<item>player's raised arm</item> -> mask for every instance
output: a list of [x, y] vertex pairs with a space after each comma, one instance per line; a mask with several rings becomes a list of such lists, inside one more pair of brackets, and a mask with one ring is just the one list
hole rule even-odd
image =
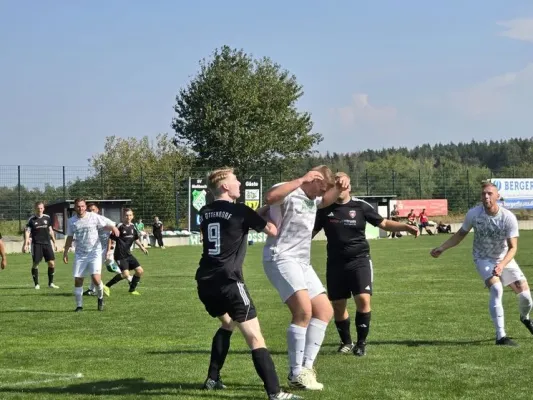
[[7, 257], [6, 253], [5, 246], [1, 237], [1, 234], [0, 236], [0, 259], [1, 257], [0, 267], [1, 269], [5, 269], [7, 265]]
[[277, 185], [273, 187], [266, 193], [265, 198], [267, 205], [273, 205], [281, 203], [288, 195], [301, 186], [305, 183], [310, 183], [316, 181], [322, 181], [324, 178], [322, 174], [318, 171], [313, 170], [306, 173], [303, 177], [284, 183]]
[[329, 188], [322, 197], [322, 201], [318, 207], [319, 208], [324, 208], [334, 203], [340, 195], [343, 192], [350, 189], [350, 179], [347, 174], [341, 173], [343, 174], [338, 174], [335, 178], [335, 185]]
[[391, 232], [399, 232], [406, 231], [418, 237], [419, 232], [418, 228], [414, 225], [410, 225], [387, 219], [383, 219], [383, 220], [379, 225], [380, 228], [386, 231]]

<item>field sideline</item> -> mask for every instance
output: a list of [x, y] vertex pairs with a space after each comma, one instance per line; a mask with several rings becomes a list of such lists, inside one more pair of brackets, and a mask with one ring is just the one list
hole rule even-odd
[[[194, 275], [201, 248], [185, 246], [151, 250], [149, 256], [134, 252], [147, 272], [139, 287], [140, 297], [129, 296], [124, 281], [113, 287], [104, 312], [96, 312], [96, 298], [86, 297], [83, 313], [73, 313], [75, 306], [72, 291], [71, 266], [58, 261], [56, 280], [60, 290], [48, 290], [45, 264], [40, 267], [41, 291], [33, 290], [30, 272], [30, 255], [10, 255], [8, 268], [0, 273], [0, 320], [2, 343], [0, 350], [0, 399], [85, 399], [100, 396], [109, 399], [266, 399], [260, 379], [256, 376], [249, 352], [239, 332], [235, 334], [222, 377], [230, 390], [214, 393], [197, 390], [206, 377], [211, 339], [218, 326], [205, 312], [196, 295]], [[487, 307], [488, 295], [476, 273], [470, 256], [472, 235], [461, 245], [434, 261], [428, 252], [448, 236], [442, 236], [371, 241], [374, 269], [374, 288], [372, 322], [366, 358], [337, 354], [338, 336], [332, 322], [316, 365], [319, 381], [325, 384], [324, 392], [301, 392], [305, 399], [339, 400], [364, 399], [486, 399], [490, 398], [531, 399], [530, 381], [533, 374], [533, 338], [519, 321], [516, 296], [507, 288], [504, 295], [507, 333], [519, 343], [519, 348], [501, 348], [494, 345], [494, 334]], [[285, 333], [290, 315], [262, 272], [261, 257], [262, 245], [249, 246], [245, 269], [245, 277], [258, 310], [267, 345], [272, 351], [282, 385], [286, 387], [287, 363]], [[533, 282], [533, 232], [524, 232], [520, 240], [517, 259], [527, 277]], [[313, 242], [313, 262], [320, 276], [324, 278], [325, 242]], [[354, 308], [350, 303], [350, 313], [353, 320]], [[105, 272], [104, 282], [112, 275]]]

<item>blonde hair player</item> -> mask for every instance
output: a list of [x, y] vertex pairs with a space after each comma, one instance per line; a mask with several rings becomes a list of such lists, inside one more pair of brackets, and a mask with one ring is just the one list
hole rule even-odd
[[322, 165], [313, 168], [300, 178], [273, 186], [266, 194], [266, 201], [269, 206], [269, 217], [278, 228], [278, 236], [267, 238], [263, 254], [263, 264], [265, 273], [292, 314], [291, 322], [287, 330], [287, 340], [289, 363], [288, 383], [290, 387], [311, 390], [323, 390], [323, 384], [318, 382], [313, 366], [323, 341], [327, 326], [333, 315], [333, 309], [325, 293], [324, 287], [310, 263], [310, 255], [312, 235], [317, 209], [329, 206], [337, 199], [341, 192], [349, 188], [350, 180], [346, 175], [336, 180], [331, 170], [326, 166]]
[[533, 306], [533, 302], [527, 280], [514, 258], [516, 254], [519, 234], [518, 224], [515, 214], [497, 204], [500, 197], [497, 186], [490, 182], [483, 182], [481, 190], [481, 198], [482, 204], [471, 208], [467, 213], [462, 226], [454, 235], [440, 246], [431, 250], [430, 255], [436, 258], [449, 249], [459, 244], [466, 236], [473, 227], [474, 231], [473, 256], [478, 273], [485, 283], [489, 290], [489, 312], [496, 331], [496, 345], [516, 346], [517, 344], [506, 335], [504, 324], [504, 312], [502, 302], [503, 286], [509, 286], [518, 296], [520, 320], [533, 335], [533, 325], [530, 319], [530, 312]]
[[205, 390], [225, 389], [220, 373], [230, 347], [230, 340], [234, 327], [238, 326], [250, 348], [253, 362], [257, 373], [262, 380], [269, 400], [297, 400], [301, 397], [281, 391], [273, 360], [266, 346], [260, 327], [255, 307], [244, 282], [242, 268], [248, 243], [247, 238], [250, 229], [272, 236], [277, 235], [277, 228], [271, 223], [266, 221], [256, 212], [244, 204], [235, 202], [240, 196], [240, 184], [232, 168], [223, 168], [212, 172], [208, 177], [208, 187], [216, 199], [199, 210], [200, 224], [203, 240], [203, 252], [195, 277], [197, 281], [198, 295], [209, 315], [219, 319], [221, 324], [212, 341], [211, 356], [207, 377], [204, 384]]

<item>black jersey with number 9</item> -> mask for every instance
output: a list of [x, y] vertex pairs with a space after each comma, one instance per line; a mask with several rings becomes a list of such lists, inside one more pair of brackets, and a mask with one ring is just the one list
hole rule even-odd
[[196, 274], [196, 280], [206, 281], [206, 280], [223, 282], [228, 280], [243, 281], [243, 275], [242, 268], [248, 244], [247, 240], [249, 229], [259, 232], [263, 231], [267, 222], [253, 210], [244, 204], [231, 202], [224, 200], [216, 200], [202, 208], [199, 212], [200, 220], [200, 227], [203, 238], [203, 251], [199, 267]]

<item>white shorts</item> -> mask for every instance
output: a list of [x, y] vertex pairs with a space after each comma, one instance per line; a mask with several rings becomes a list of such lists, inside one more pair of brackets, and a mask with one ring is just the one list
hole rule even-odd
[[318, 295], [326, 292], [326, 291], [318, 276], [310, 264], [300, 262], [300, 261], [288, 259], [277, 259], [275, 260], [263, 261], [263, 265], [265, 273], [273, 286], [277, 289], [282, 301], [285, 302], [296, 292], [300, 290], [307, 290], [311, 299]]
[[100, 254], [96, 255], [91, 254], [86, 256], [74, 256], [73, 271], [73, 276], [76, 278], [80, 278], [84, 277], [88, 275], [97, 275], [101, 274], [102, 268], [102, 258]]
[[[512, 283], [517, 281], [526, 280], [525, 276], [518, 265], [514, 259], [512, 259], [503, 270], [500, 279], [504, 287]], [[493, 276], [493, 272], [495, 267], [497, 263], [496, 260], [484, 259], [475, 260], [477, 270], [483, 281], [485, 281]]]

